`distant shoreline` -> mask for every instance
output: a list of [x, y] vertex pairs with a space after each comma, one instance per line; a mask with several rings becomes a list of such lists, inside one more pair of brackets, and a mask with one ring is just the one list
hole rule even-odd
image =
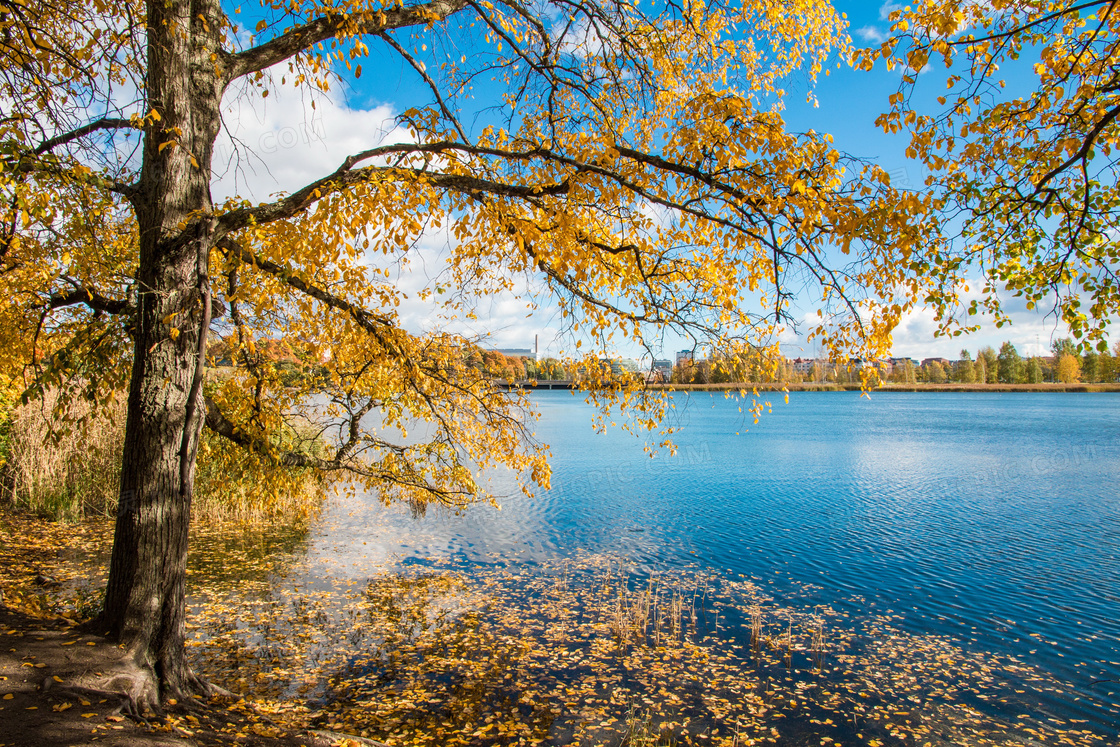
[[[934, 384], [908, 384], [886, 383], [869, 391], [876, 392], [1052, 392], [1069, 393], [1120, 393], [1120, 383], [1075, 383], [1071, 384], [1057, 383], [1029, 384], [966, 384], [956, 383]], [[717, 384], [676, 384], [650, 385], [649, 389], [661, 391], [729, 391], [754, 390], [771, 392], [786, 389], [791, 392], [821, 392], [860, 391], [860, 384], [822, 383], [791, 383], [787, 384], [773, 383], [758, 384], [746, 383], [721, 383]]]

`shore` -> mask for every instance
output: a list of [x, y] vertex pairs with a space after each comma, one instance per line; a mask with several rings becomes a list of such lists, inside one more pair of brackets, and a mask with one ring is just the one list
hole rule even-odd
[[124, 713], [125, 698], [119, 694], [82, 687], [88, 676], [111, 670], [124, 653], [110, 640], [83, 630], [76, 621], [47, 608], [46, 592], [67, 578], [74, 569], [60, 554], [79, 548], [93, 549], [107, 541], [108, 521], [87, 521], [77, 524], [50, 522], [0, 504], [0, 666], [0, 747], [39, 747], [43, 745], [109, 745], [113, 747], [214, 747], [234, 744], [252, 747], [330, 747], [380, 744], [369, 740], [325, 731], [282, 728], [250, 700], [240, 698], [168, 704], [164, 718], [132, 719]]
[[[924, 383], [910, 384], [888, 383], [868, 390], [872, 392], [1016, 392], [1104, 393], [1120, 392], [1120, 383], [1089, 383], [997, 384], [968, 384], [952, 383], [938, 384]], [[682, 384], [650, 385], [649, 389], [661, 391], [767, 391], [816, 392], [861, 391], [859, 383], [802, 383], [758, 383]]]
[[101, 637], [80, 632], [75, 623], [64, 618], [37, 617], [0, 605], [0, 637], [4, 644], [0, 656], [0, 747], [39, 747], [43, 745], [134, 747], [216, 747], [234, 744], [250, 747], [385, 747], [380, 743], [354, 736], [316, 730], [289, 731], [273, 722], [250, 702], [241, 698], [218, 698], [186, 704], [170, 703], [163, 718], [140, 721], [124, 714], [123, 698], [108, 692], [88, 690], [77, 684], [85, 675], [111, 669], [121, 653], [113, 643]]

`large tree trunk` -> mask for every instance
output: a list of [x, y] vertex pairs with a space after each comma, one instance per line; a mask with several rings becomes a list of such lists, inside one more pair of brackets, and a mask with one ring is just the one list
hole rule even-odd
[[157, 0], [148, 4], [148, 106], [160, 115], [146, 127], [139, 194], [133, 200], [139, 227], [138, 311], [134, 324], [135, 343], [115, 539], [103, 612], [96, 625], [123, 644], [138, 674], [148, 682], [135, 690], [152, 706], [156, 699], [198, 691], [204, 684], [193, 675], [184, 655], [185, 575], [195, 460], [203, 412], [200, 357], [209, 320], [207, 265], [213, 243], [209, 183], [213, 146], [218, 130], [222, 82], [210, 55], [217, 49], [218, 7], [212, 0]]

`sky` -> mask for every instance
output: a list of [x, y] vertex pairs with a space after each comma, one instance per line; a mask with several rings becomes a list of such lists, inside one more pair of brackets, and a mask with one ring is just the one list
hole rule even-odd
[[[346, 156], [378, 144], [402, 140], [406, 135], [394, 126], [394, 117], [409, 105], [415, 80], [401, 62], [382, 57], [368, 61], [366, 74], [359, 80], [349, 77], [343, 87], [317, 99], [313, 108], [307, 94], [285, 87], [271, 87], [269, 98], [228, 94], [224, 117], [228, 128], [219, 141], [214, 196], [218, 199], [234, 194], [259, 200], [298, 188], [335, 169]], [[869, 72], [834, 67], [814, 87], [816, 106], [807, 103], [808, 79], [792, 80], [784, 114], [789, 129], [829, 132], [840, 150], [879, 163], [891, 176], [893, 185], [918, 188], [926, 175], [920, 164], [905, 158], [906, 136], [885, 134], [874, 125], [875, 117], [886, 109], [888, 96], [898, 88], [898, 73], [879, 69]], [[982, 320], [982, 330], [969, 336], [949, 339], [935, 338], [934, 312], [923, 308], [906, 315], [894, 332], [894, 356], [958, 358], [963, 347], [973, 352], [986, 345], [996, 348], [1010, 340], [1023, 355], [1046, 354], [1052, 340], [1065, 336], [1067, 331], [1051, 316], [1027, 310], [1020, 300], [1008, 297], [1006, 307], [1013, 324], [998, 329], [988, 320]], [[546, 303], [534, 311], [515, 298], [491, 297], [477, 310], [478, 322], [455, 330], [484, 338], [484, 345], [500, 348], [531, 348], [539, 336], [542, 354], [573, 353], [571, 336], [563, 334], [556, 306]], [[399, 310], [404, 326], [417, 333], [437, 325], [431, 306], [416, 299], [414, 294], [441, 272], [440, 260], [453, 240], [446, 232], [428, 232], [417, 247], [415, 262], [396, 280], [412, 297]], [[878, 45], [889, 33], [888, 13], [899, 6], [886, 2], [835, 2], [838, 9], [846, 14], [856, 46]], [[782, 337], [782, 349], [788, 357], [815, 357], [821, 352], [790, 331]], [[682, 338], [666, 337], [659, 357], [671, 358], [675, 350], [688, 345]], [[620, 349], [620, 355], [638, 355], [636, 350]]]

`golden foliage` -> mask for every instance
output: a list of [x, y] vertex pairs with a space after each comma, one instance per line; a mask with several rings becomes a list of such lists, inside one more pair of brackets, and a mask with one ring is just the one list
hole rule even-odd
[[1077, 357], [1067, 353], [1059, 355], [1057, 362], [1056, 378], [1059, 382], [1066, 383], [1074, 383], [1080, 381], [1081, 373], [1080, 364]]
[[[20, 115], [4, 122], [0, 185], [10, 193], [0, 279], [3, 371], [33, 388], [79, 381], [86, 396], [104, 396], [131, 376], [130, 330], [143, 297], [144, 263], [204, 234], [193, 284], [166, 292], [189, 299], [155, 326], [155, 347], [194, 337], [202, 287], [214, 293], [213, 327], [233, 372], [205, 385], [206, 423], [226, 444], [209, 439], [202, 449], [210, 469], [237, 483], [246, 500], [265, 500], [316, 471], [420, 508], [433, 502], [456, 508], [489, 496], [485, 476], [498, 467], [513, 472], [526, 492], [549, 483], [546, 449], [534, 441], [526, 397], [500, 391], [483, 368], [468, 364], [473, 342], [453, 332], [475, 319], [482, 299], [520, 289], [528, 307], [555, 302], [577, 349], [563, 363], [585, 389], [635, 429], [655, 430], [667, 404], [635, 380], [611, 376], [599, 362], [621, 344], [650, 346], [671, 330], [715, 351], [766, 348], [790, 320], [792, 298], [806, 294], [819, 306], [818, 322], [806, 331], [837, 359], [882, 356], [901, 314], [928, 295], [926, 243], [913, 218], [930, 208], [929, 200], [891, 188], [885, 173], [836, 151], [826, 134], [788, 132], [782, 116], [785, 80], [798, 71], [814, 79], [831, 55], [850, 52], [844, 22], [828, 2], [760, 0], [646, 8], [630, 2], [558, 4], [548, 11], [518, 4], [440, 0], [410, 5], [364, 1], [265, 4], [254, 36], [239, 48], [231, 20], [215, 5], [191, 20], [180, 36], [197, 84], [181, 103], [120, 102], [112, 87], [158, 73], [145, 67], [146, 17], [171, 6], [47, 5], [28, 0], [28, 15], [5, 18], [32, 35], [36, 12], [52, 30], [25, 72], [11, 70], [1, 85]], [[158, 204], [200, 169], [209, 176], [214, 131], [189, 130], [192, 114], [216, 111], [227, 83], [245, 80], [245, 97], [265, 96], [278, 82], [264, 70], [287, 62], [278, 84], [327, 88], [376, 46], [410, 66], [428, 95], [398, 117], [407, 141], [372, 146], [295, 192], [261, 204], [235, 197], [221, 205], [176, 203], [180, 223], [159, 226], [161, 246], [144, 256], [136, 227], [144, 205]], [[393, 271], [407, 271], [426, 232], [448, 232], [447, 274], [419, 291], [439, 316], [432, 333], [405, 331], [396, 310], [407, 298]], [[464, 124], [479, 106], [471, 87], [482, 75], [495, 77], [492, 115]], [[136, 139], [143, 165], [122, 156]], [[261, 353], [269, 346], [285, 348], [288, 361]], [[148, 178], [163, 165], [178, 177]], [[447, 51], [468, 43], [472, 56]], [[200, 84], [209, 75], [218, 94]]]
[[[945, 235], [936, 254], [930, 257], [948, 288], [963, 287], [970, 271], [982, 274], [981, 299], [966, 308], [969, 315], [985, 308], [1001, 324], [1008, 320], [997, 294], [1006, 290], [1025, 299], [1028, 309], [1051, 303], [1072, 334], [1085, 346], [1106, 351], [1105, 331], [1120, 307], [1120, 290], [1115, 273], [1120, 257], [1116, 236], [1119, 196], [1116, 175], [1120, 104], [1115, 75], [1120, 46], [1120, 10], [1115, 2], [1090, 3], [1008, 0], [991, 3], [964, 3], [922, 0], [892, 14], [894, 36], [879, 47], [858, 53], [858, 65], [869, 70], [878, 59], [902, 74], [902, 84], [878, 122], [887, 132], [910, 131], [909, 157], [921, 160], [933, 172], [927, 183], [934, 195], [936, 225], [929, 230]], [[937, 99], [942, 109], [932, 111], [914, 102], [930, 94], [918, 86], [937, 78], [945, 80]], [[956, 296], [933, 296], [948, 320], [956, 313]]]

